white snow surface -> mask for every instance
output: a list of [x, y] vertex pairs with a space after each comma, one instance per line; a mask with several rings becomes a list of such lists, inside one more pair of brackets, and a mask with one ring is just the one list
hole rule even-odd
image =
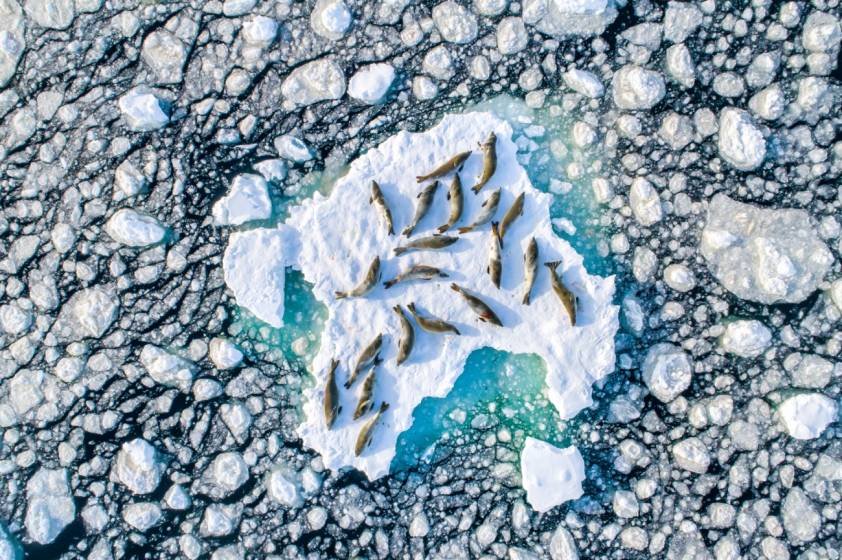
[[582, 481], [586, 478], [583, 458], [576, 447], [559, 448], [538, 439], [527, 437], [521, 456], [521, 469], [523, 486], [527, 493], [527, 500], [536, 511], [543, 512], [567, 501], [579, 498], [583, 494]]
[[[549, 214], [551, 196], [534, 188], [517, 160], [510, 124], [487, 112], [446, 116], [439, 125], [424, 133], [401, 132], [354, 161], [327, 198], [320, 193], [291, 210], [286, 223], [273, 230], [256, 230], [233, 234], [223, 260], [226, 282], [241, 305], [275, 327], [283, 324], [284, 264], [302, 271], [316, 298], [327, 306], [328, 314], [318, 351], [310, 366], [317, 383], [305, 392], [305, 420], [298, 430], [306, 445], [321, 453], [326, 467], [335, 470], [353, 465], [373, 480], [388, 473], [398, 435], [412, 425], [412, 411], [424, 398], [445, 396], [463, 370], [469, 353], [486, 346], [509, 352], [539, 354], [547, 365], [548, 396], [563, 418], [569, 418], [591, 403], [591, 384], [614, 370], [614, 335], [618, 327], [618, 308], [612, 304], [614, 279], [588, 275], [580, 257], [567, 242], [553, 235]], [[458, 226], [471, 222], [491, 190], [502, 188], [498, 221], [520, 192], [527, 193], [524, 212], [506, 234], [501, 290], [494, 287], [486, 271], [490, 234], [489, 227], [464, 235], [448, 249], [394, 256], [393, 249], [407, 238], [389, 235], [380, 214], [369, 202], [371, 180], [377, 180], [392, 211], [396, 231], [401, 231], [413, 216], [415, 199], [422, 186], [415, 181], [415, 175], [427, 172], [460, 151], [475, 149], [493, 130], [497, 136], [497, 172], [478, 196], [469, 190], [482, 167], [482, 154], [477, 149], [461, 170], [465, 199], [464, 212]], [[354, 442], [366, 416], [355, 422], [350, 417], [356, 405], [359, 382], [349, 391], [340, 390], [342, 413], [330, 431], [325, 426], [322, 396], [328, 365], [332, 357], [341, 361], [336, 380], [343, 383], [362, 349], [379, 333], [384, 333], [383, 364], [377, 368], [374, 402], [391, 404], [375, 430], [371, 446], [359, 457], [354, 456]], [[574, 329], [552, 290], [546, 268], [541, 265], [530, 306], [522, 306], [523, 253], [532, 235], [539, 241], [540, 262], [562, 260], [559, 272], [580, 300], [577, 325]], [[333, 292], [356, 286], [376, 254], [380, 256], [383, 281], [417, 262], [437, 266], [451, 275], [447, 281], [400, 284], [387, 291], [379, 285], [365, 297], [336, 300]], [[463, 336], [432, 335], [415, 326], [415, 344], [410, 359], [399, 368], [394, 365], [400, 328], [392, 306], [415, 301], [421, 311], [456, 323]], [[448, 287], [453, 280], [484, 299], [497, 312], [506, 327], [500, 328], [478, 322], [463, 300]], [[415, 236], [430, 235], [434, 227], [446, 222], [449, 211], [446, 195], [452, 176], [446, 176]]]

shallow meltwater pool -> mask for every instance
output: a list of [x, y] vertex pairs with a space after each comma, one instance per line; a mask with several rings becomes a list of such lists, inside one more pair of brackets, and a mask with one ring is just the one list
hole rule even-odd
[[[569, 445], [568, 428], [572, 420], [563, 421], [547, 395], [546, 366], [540, 355], [526, 353], [515, 354], [484, 347], [471, 353], [452, 388], [444, 396], [426, 398], [413, 410], [410, 428], [399, 434], [390, 471], [395, 472], [423, 465], [435, 456], [438, 442], [457, 444], [478, 434], [480, 429], [493, 427], [499, 439], [510, 439], [512, 447], [519, 450], [530, 436], [560, 447]], [[571, 139], [572, 116], [564, 115], [558, 107], [533, 111], [517, 100], [502, 96], [477, 106], [466, 107], [465, 111], [487, 111], [507, 121], [513, 129], [512, 140], [517, 147], [517, 159], [536, 189], [552, 195], [550, 217], [554, 233], [568, 242], [582, 256], [588, 273], [606, 276], [611, 274], [609, 261], [605, 257], [607, 243], [598, 219], [591, 181], [598, 175], [601, 162]], [[236, 310], [231, 330], [239, 341], [267, 345], [280, 351], [292, 367], [301, 371], [303, 388], [312, 388], [316, 382], [308, 370], [320, 344], [329, 310], [313, 295], [312, 288], [300, 271], [287, 268], [284, 298], [284, 326], [274, 328], [260, 321], [244, 308]], [[284, 199], [273, 210], [278, 224], [288, 216], [288, 210], [317, 191], [327, 193], [344, 168], [335, 166], [320, 176], [310, 176], [294, 189], [295, 195]]]

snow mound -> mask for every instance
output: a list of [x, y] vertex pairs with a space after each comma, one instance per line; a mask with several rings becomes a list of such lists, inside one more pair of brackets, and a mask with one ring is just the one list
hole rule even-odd
[[[591, 403], [591, 384], [614, 369], [614, 335], [618, 327], [618, 308], [612, 304], [615, 280], [588, 275], [580, 255], [553, 233], [549, 213], [552, 197], [535, 189], [517, 159], [510, 125], [488, 112], [446, 116], [439, 125], [424, 133], [401, 132], [354, 161], [328, 197], [318, 193], [292, 210], [285, 224], [274, 230], [257, 230], [232, 235], [224, 260], [226, 282], [241, 305], [276, 327], [283, 323], [283, 265], [299, 268], [328, 313], [319, 349], [310, 366], [317, 383], [304, 393], [305, 420], [298, 430], [306, 445], [321, 453], [326, 467], [335, 470], [350, 466], [360, 469], [372, 480], [388, 473], [398, 435], [412, 425], [412, 412], [424, 398], [446, 396], [463, 370], [468, 356], [482, 346], [515, 353], [535, 353], [546, 361], [548, 396], [563, 418], [569, 418]], [[478, 196], [469, 191], [481, 169], [483, 156], [477, 149], [460, 171], [464, 192], [464, 211], [458, 226], [472, 222], [490, 191], [502, 189], [498, 221], [520, 193], [526, 194], [523, 214], [506, 233], [501, 288], [497, 289], [486, 272], [490, 235], [489, 226], [463, 236], [446, 250], [418, 252], [395, 258], [393, 249], [407, 238], [389, 235], [378, 210], [369, 203], [371, 181], [377, 180], [391, 210], [397, 232], [409, 224], [421, 186], [414, 179], [457, 153], [475, 149], [493, 130], [497, 136], [497, 171]], [[370, 448], [356, 458], [353, 445], [366, 418], [352, 421], [360, 385], [339, 392], [342, 412], [331, 429], [326, 428], [322, 398], [329, 362], [338, 359], [337, 382], [344, 382], [363, 347], [382, 332], [384, 339], [381, 365], [377, 367], [373, 401], [391, 404], [376, 428]], [[558, 273], [579, 298], [579, 312], [575, 329], [552, 290], [547, 270], [541, 265], [530, 306], [523, 306], [523, 254], [532, 235], [538, 241], [540, 262], [562, 260]], [[444, 282], [401, 283], [386, 291], [380, 284], [365, 297], [336, 300], [333, 293], [356, 285], [376, 255], [380, 257], [383, 281], [417, 262], [439, 267], [451, 276]], [[392, 306], [414, 303], [423, 311], [457, 324], [463, 336], [432, 335], [415, 327], [415, 345], [409, 360], [397, 368], [395, 364], [400, 327]], [[501, 328], [479, 323], [464, 301], [448, 285], [454, 281], [483, 298], [497, 313], [505, 326]], [[446, 185], [437, 191], [430, 211], [417, 228], [416, 237], [428, 235], [449, 216]]]

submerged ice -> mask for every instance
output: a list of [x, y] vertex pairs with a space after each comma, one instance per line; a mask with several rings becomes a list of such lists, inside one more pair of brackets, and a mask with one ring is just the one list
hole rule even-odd
[[[395, 452], [397, 436], [412, 425], [412, 412], [424, 398], [445, 396], [464, 369], [466, 358], [478, 348], [491, 347], [510, 352], [538, 354], [547, 365], [547, 396], [563, 418], [570, 418], [590, 403], [591, 384], [611, 372], [614, 366], [614, 335], [618, 327], [617, 309], [612, 303], [614, 280], [588, 275], [580, 255], [553, 233], [549, 213], [552, 197], [535, 189], [517, 158], [510, 125], [488, 112], [446, 116], [440, 124], [423, 134], [400, 133], [354, 161], [328, 197], [319, 194], [291, 209], [288, 220], [273, 230], [260, 229], [234, 234], [224, 257], [225, 277], [239, 304], [274, 326], [280, 326], [283, 316], [283, 265], [298, 269], [313, 286], [313, 295], [327, 307], [328, 315], [318, 350], [309, 367], [317, 382], [305, 392], [304, 419], [299, 431], [305, 444], [321, 453], [326, 467], [336, 470], [350, 465], [363, 471], [371, 480], [387, 474]], [[420, 186], [414, 178], [464, 150], [475, 150], [460, 173], [464, 188], [465, 207], [459, 225], [469, 224], [479, 212], [481, 203], [494, 189], [501, 189], [501, 203], [495, 219], [499, 220], [520, 192], [526, 194], [524, 215], [512, 225], [504, 240], [502, 288], [496, 289], [486, 271], [491, 237], [488, 227], [461, 236], [458, 242], [445, 250], [417, 252], [396, 258], [392, 249], [407, 240], [390, 235], [377, 209], [369, 203], [371, 180], [377, 180], [391, 209], [397, 232], [409, 223]], [[331, 430], [326, 427], [322, 404], [323, 390], [330, 360], [338, 359], [337, 383], [344, 382], [364, 346], [381, 332], [384, 336], [383, 364], [377, 367], [373, 403], [389, 402], [390, 407], [375, 430], [372, 446], [356, 458], [353, 446], [364, 420], [351, 421], [360, 384], [340, 393], [342, 412]], [[532, 235], [538, 240], [540, 262], [562, 260], [559, 273], [579, 299], [578, 324], [574, 327], [552, 290], [546, 269], [541, 265], [530, 306], [523, 305], [523, 253]], [[463, 336], [432, 335], [415, 327], [415, 348], [407, 362], [396, 368], [395, 359], [400, 328], [392, 306], [414, 302], [424, 312], [457, 324]], [[386, 291], [380, 284], [365, 297], [335, 300], [334, 291], [350, 289], [364, 275], [375, 255], [381, 257], [383, 281], [417, 263], [439, 267], [451, 276], [444, 281], [399, 284]], [[503, 320], [504, 328], [479, 323], [462, 299], [448, 287], [451, 280], [483, 298]], [[497, 136], [497, 171], [477, 196], [469, 190], [482, 170], [483, 156], [476, 148], [493, 130]], [[448, 218], [447, 187], [453, 176], [447, 175], [435, 196], [430, 213], [421, 221], [416, 237], [428, 235]]]

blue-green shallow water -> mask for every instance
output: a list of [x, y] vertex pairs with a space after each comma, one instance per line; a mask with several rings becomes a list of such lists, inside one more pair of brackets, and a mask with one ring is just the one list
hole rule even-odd
[[[454, 441], [463, 435], [470, 439], [480, 432], [471, 427], [493, 424], [498, 435], [510, 437], [514, 448], [519, 449], [527, 436], [532, 436], [560, 446], [567, 445], [569, 430], [576, 420], [562, 422], [555, 409], [545, 396], [545, 365], [537, 355], [513, 355], [487, 348], [473, 352], [451, 391], [444, 398], [427, 398], [414, 410], [412, 427], [399, 436], [396, 455], [392, 463], [392, 472], [410, 468], [432, 458], [438, 441]], [[593, 177], [587, 170], [576, 180], [568, 179], [565, 169], [576, 157], [586, 170], [594, 158], [575, 156], [569, 136], [575, 118], [548, 109], [530, 110], [521, 102], [505, 95], [479, 105], [466, 107], [464, 111], [487, 110], [509, 121], [514, 129], [513, 139], [522, 147], [521, 160], [534, 186], [542, 191], [553, 193], [552, 184], [564, 194], [554, 194], [554, 203], [550, 210], [551, 218], [568, 220], [576, 230], [574, 234], [555, 226], [556, 234], [565, 239], [583, 256], [588, 272], [607, 276], [612, 273], [611, 261], [600, 254], [600, 245], [605, 246], [606, 237], [598, 221], [599, 212], [590, 184]], [[245, 310], [236, 311], [232, 328], [236, 338], [247, 346], [255, 341], [279, 349], [291, 365], [304, 373], [305, 365], [318, 349], [320, 332], [328, 311], [314, 297], [300, 273], [288, 270], [286, 283], [284, 328], [274, 329], [260, 322]], [[333, 164], [321, 174], [312, 174], [299, 184], [294, 195], [285, 198], [276, 206], [272, 221], [278, 223], [286, 217], [287, 209], [318, 190], [327, 191], [345, 167]], [[307, 375], [303, 385], [312, 384], [312, 377]]]

